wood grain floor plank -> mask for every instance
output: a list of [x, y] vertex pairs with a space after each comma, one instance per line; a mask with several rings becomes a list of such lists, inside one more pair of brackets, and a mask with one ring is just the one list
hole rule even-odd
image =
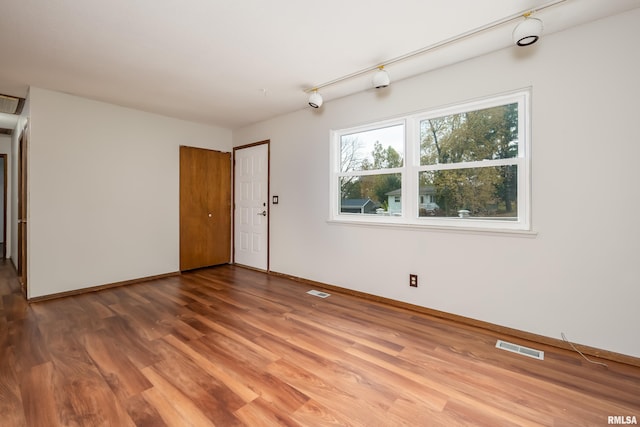
[[142, 306], [146, 306], [150, 304], [150, 300], [146, 298], [146, 292], [144, 292], [148, 284], [146, 283], [142, 283], [141, 286], [125, 286], [114, 288], [114, 293], [115, 291], [121, 300], [125, 300], [134, 304]]
[[486, 390], [487, 394], [523, 404], [535, 404], [535, 413], [544, 412], [544, 407], [555, 398], [551, 395], [547, 384], [542, 388], [528, 376], [509, 371], [502, 371], [498, 378], [496, 371], [491, 367], [487, 368], [485, 364], [473, 359], [447, 354], [442, 357], [434, 356], [438, 353], [426, 354], [420, 349], [409, 347], [401, 353], [400, 358], [407, 363], [412, 363], [420, 369], [428, 369], [434, 379], [440, 380], [444, 377], [447, 378], [447, 383], [460, 389], [469, 387]]
[[13, 321], [7, 323], [8, 340], [6, 344], [12, 347], [16, 356], [14, 368], [18, 376], [23, 372], [27, 374], [32, 367], [45, 363], [51, 360], [49, 352], [43, 340], [38, 322], [28, 316], [27, 318]]
[[489, 402], [481, 401], [477, 396], [484, 396], [476, 390], [461, 390], [446, 383], [441, 383], [422, 373], [417, 373], [410, 369], [382, 359], [371, 356], [367, 352], [354, 348], [348, 350], [349, 353], [369, 362], [375, 364], [396, 374], [428, 387], [450, 397], [450, 399], [456, 399], [471, 407], [478, 408], [478, 411], [494, 413], [505, 421], [519, 425], [542, 426], [543, 424], [523, 417], [521, 413], [516, 413], [494, 406]]
[[[340, 389], [349, 390], [361, 395], [367, 396], [367, 400], [383, 408], [399, 396], [394, 389], [401, 390], [403, 394], [412, 396], [416, 400], [433, 409], [439, 410], [443, 408], [447, 400], [447, 396], [434, 390], [417, 384], [413, 381], [402, 376], [393, 376], [387, 371], [374, 364], [368, 363], [342, 350], [349, 349], [351, 345], [339, 350], [328, 345], [326, 340], [317, 336], [299, 335], [296, 340], [291, 336], [284, 342], [271, 337], [260, 337], [258, 342], [265, 346], [270, 347], [275, 352], [279, 351], [286, 354], [285, 358], [300, 367], [310, 369], [316, 374], [322, 377], [332, 378], [332, 384]], [[384, 382], [380, 382], [376, 378], [384, 378]], [[389, 388], [385, 383], [394, 385]], [[293, 344], [294, 351], [290, 351]]]
[[[435, 358], [407, 348], [401, 358], [425, 367], [437, 366], [434, 377], [439, 380], [445, 378], [453, 383], [457, 377], [467, 385], [480, 389], [491, 391], [491, 396], [501, 396], [503, 400], [514, 401], [527, 407], [517, 409], [523, 412], [530, 412], [532, 417], [540, 418], [540, 414], [546, 414], [549, 422], [550, 418], [563, 417], [569, 414], [581, 413], [587, 418], [590, 413], [595, 414], [600, 413], [601, 398], [589, 397], [558, 384], [551, 384], [525, 373], [503, 369], [498, 375], [492, 366], [480, 361], [463, 357], [453, 357], [447, 353], [440, 353], [444, 356]], [[615, 408], [624, 412], [623, 407], [618, 404], [609, 405], [611, 411]], [[559, 408], [556, 403], [559, 399], [564, 402], [563, 408]]]
[[84, 298], [80, 300], [82, 304], [86, 304], [89, 311], [93, 313], [95, 317], [102, 319], [115, 316], [115, 314], [108, 306], [104, 304], [100, 301], [91, 297], [87, 297], [89, 298]]
[[53, 378], [58, 414], [62, 425], [109, 425], [130, 426], [134, 425], [132, 421], [96, 368], [89, 364], [85, 364], [74, 358], [66, 358], [56, 354], [53, 358], [53, 364], [56, 369]]
[[70, 297], [55, 300], [41, 301], [28, 306], [34, 313], [36, 317], [41, 324], [45, 322], [49, 323], [56, 322], [73, 321], [71, 322], [83, 321], [80, 327], [90, 323], [94, 314], [86, 310], [82, 305], [78, 303], [78, 298]]
[[261, 397], [259, 397], [236, 411], [235, 414], [237, 417], [244, 425], [254, 427], [270, 427], [274, 426], [291, 427], [299, 427], [298, 423], [291, 419], [289, 415], [280, 411], [275, 408]]
[[215, 426], [214, 422], [205, 416], [195, 402], [190, 399], [174, 386], [165, 378], [161, 374], [155, 367], [147, 367], [142, 369], [142, 372], [153, 385], [153, 388], [142, 393], [146, 398], [150, 398], [151, 402], [158, 411], [168, 425], [192, 425], [198, 427], [206, 427]]
[[151, 389], [147, 389], [142, 394], [130, 397], [123, 402], [125, 409], [136, 426], [137, 427], [164, 427], [168, 426], [159, 412], [159, 410], [145, 399], [144, 393], [149, 391]]
[[295, 334], [304, 332], [297, 324], [289, 321], [282, 316], [271, 316], [258, 312], [249, 312], [238, 315], [238, 318], [245, 324], [250, 325], [259, 331], [259, 336], [268, 335], [284, 337], [288, 338]]
[[462, 426], [471, 425], [475, 427], [493, 427], [498, 425], [508, 427], [530, 426], [539, 425], [550, 425], [548, 419], [545, 424], [539, 424], [533, 421], [525, 422], [521, 420], [507, 419], [499, 413], [490, 411], [490, 408], [471, 405], [466, 402], [461, 402], [456, 399], [451, 399], [448, 403], [444, 411], [444, 415], [447, 419], [450, 425], [458, 425]]
[[204, 336], [204, 334], [198, 330], [192, 327], [187, 323], [180, 318], [176, 317], [172, 318], [166, 318], [161, 320], [160, 323], [168, 328], [169, 328], [168, 334], [162, 336], [171, 335], [177, 336], [187, 341], [192, 340], [196, 340]]
[[[300, 357], [286, 359], [293, 360], [299, 366], [308, 370], [312, 369], [319, 376], [332, 378], [333, 384], [337, 387], [351, 391], [367, 397], [369, 402], [386, 410], [391, 403], [398, 397], [400, 392], [396, 384], [390, 384], [386, 379], [381, 381], [381, 377], [376, 370], [362, 369], [357, 359], [348, 353], [337, 347], [333, 347], [320, 337], [314, 336], [300, 335], [291, 337], [286, 341], [290, 345], [295, 346], [297, 355], [307, 355], [306, 361]], [[321, 356], [321, 363], [317, 363], [317, 356]]]
[[247, 337], [236, 332], [237, 328], [232, 329], [220, 322], [215, 321], [203, 316], [197, 316], [194, 318], [210, 329], [210, 331], [207, 335], [217, 334], [226, 338], [232, 343], [236, 343], [244, 348], [269, 361], [277, 360], [279, 357], [263, 347], [256, 344], [251, 340], [252, 336]]
[[[181, 411], [179, 407], [180, 401], [172, 400], [171, 396], [166, 396], [165, 392], [156, 387], [146, 390], [142, 395], [149, 406], [154, 408], [162, 420], [162, 424], [171, 427], [199, 427], [198, 422], [200, 422], [199, 418], [203, 417], [192, 416], [189, 412]], [[204, 427], [214, 425], [209, 421], [204, 419]]]
[[82, 342], [82, 335], [87, 332], [89, 326], [74, 324], [67, 314], [63, 319], [49, 324], [40, 324], [42, 331], [43, 340], [48, 348], [54, 370], [52, 376], [53, 387], [57, 391], [54, 396], [58, 412], [58, 417], [62, 425], [113, 425], [132, 426], [133, 423], [121, 405], [89, 356]]
[[[224, 384], [209, 374], [187, 356], [165, 341], [159, 341], [153, 345], [157, 352], [163, 355], [163, 361], [154, 365], [156, 371], [185, 395], [195, 402], [202, 412], [210, 419], [216, 423], [231, 424], [236, 420], [229, 414], [245, 404], [243, 400]], [[215, 395], [215, 399], [210, 398]]]
[[[350, 325], [348, 330], [337, 329], [332, 323], [319, 323], [306, 316], [299, 315], [296, 313], [288, 313], [285, 317], [305, 325], [309, 328], [323, 331], [330, 336], [338, 336], [344, 340], [353, 343], [359, 343], [367, 346], [387, 353], [394, 356], [404, 349], [404, 345], [399, 344], [368, 333], [362, 333], [363, 325]], [[396, 334], [394, 338], [398, 338]], [[344, 324], [341, 326], [344, 328]]]
[[208, 374], [227, 386], [231, 390], [246, 403], [250, 402], [260, 396], [248, 386], [241, 376], [236, 375], [231, 371], [223, 369], [218, 365], [210, 361], [206, 356], [210, 352], [206, 350], [202, 353], [198, 352], [194, 347], [184, 343], [173, 336], [169, 335], [163, 339], [188, 357]]
[[345, 427], [356, 426], [346, 418], [326, 408], [313, 400], [310, 400], [290, 415], [291, 419], [298, 423], [298, 425], [307, 426], [328, 427], [343, 426]]
[[336, 412], [351, 425], [366, 427], [378, 424], [380, 419], [384, 419], [385, 409], [369, 401], [366, 395], [360, 397], [358, 390], [351, 390], [337, 386], [331, 381], [284, 360], [280, 360], [270, 365], [268, 369], [274, 376], [285, 378], [288, 384], [303, 392], [312, 400]]
[[572, 352], [520, 340], [516, 343], [545, 350], [544, 362], [495, 349], [497, 338], [511, 340], [497, 333], [333, 291], [325, 300], [307, 294], [308, 284], [231, 265], [204, 269], [133, 285], [27, 304], [12, 269], [0, 262], [0, 423], [1, 427], [62, 426], [259, 426], [263, 425], [340, 426], [595, 426], [607, 425], [607, 415], [634, 415], [640, 419], [640, 368], [608, 361], [608, 367], [591, 365]]
[[149, 341], [142, 335], [140, 330], [136, 328], [135, 324], [129, 320], [128, 316], [117, 316], [103, 320], [103, 324], [105, 333], [113, 337], [118, 341], [120, 347], [126, 350], [127, 358], [135, 364], [140, 369], [155, 363], [161, 361], [160, 357], [155, 354], [149, 346]]
[[[308, 354], [319, 355], [331, 363], [317, 364], [312, 365], [316, 368], [316, 373], [329, 376], [334, 379], [334, 385], [352, 390], [356, 387], [360, 387], [360, 393], [367, 396], [368, 400], [375, 401], [374, 395], [380, 395], [380, 406], [387, 406], [400, 395], [409, 396], [415, 401], [420, 401], [420, 405], [438, 411], [442, 409], [448, 400], [448, 396], [436, 390], [418, 384], [411, 379], [398, 375], [392, 375], [383, 367], [353, 355], [347, 350], [353, 347], [355, 343], [341, 350], [328, 348], [323, 340], [314, 340], [307, 336], [301, 336], [297, 342], [298, 348], [305, 350]], [[295, 344], [291, 339], [287, 341]]]
[[3, 319], [2, 325], [3, 327], [0, 331], [0, 420], [4, 420], [9, 425], [22, 426], [26, 426], [26, 423], [24, 403], [20, 391], [20, 383], [25, 374], [23, 370], [23, 375], [19, 375], [16, 369], [16, 360], [15, 347], [10, 345], [9, 338], [8, 322]]
[[172, 332], [172, 328], [160, 323], [165, 313], [153, 313], [153, 307], [146, 306], [127, 303], [118, 303], [110, 306], [110, 308], [118, 313], [120, 317], [126, 319], [131, 326], [137, 330], [138, 334], [148, 341], [156, 340], [168, 335]]
[[[391, 406], [385, 415], [385, 420], [388, 420], [389, 425], [413, 427], [415, 426], [446, 427], [457, 425], [449, 419], [443, 411], [449, 399], [447, 399], [443, 402], [441, 401], [436, 404], [432, 404], [429, 400], [422, 397], [417, 398], [415, 394], [412, 395], [404, 393]], [[407, 418], [407, 414], [413, 415]]]
[[54, 396], [56, 392], [53, 379], [54, 369], [52, 362], [48, 362], [41, 365], [31, 368], [29, 373], [24, 376], [21, 385], [21, 393], [23, 397], [23, 404], [25, 416], [28, 426], [37, 427], [52, 427], [62, 425], [58, 417], [58, 412]]
[[191, 311], [183, 308], [189, 304], [194, 302], [192, 299], [182, 296], [176, 291], [162, 283], [155, 284], [149, 283], [139, 292], [144, 292], [144, 295], [148, 302], [166, 312], [187, 313]]
[[83, 338], [83, 343], [89, 356], [96, 366], [117, 397], [122, 401], [126, 401], [131, 397], [138, 395], [145, 390], [151, 387], [150, 383], [146, 378], [128, 357], [119, 344], [103, 331], [98, 331], [94, 333], [86, 334]]
[[3, 317], [8, 321], [13, 321], [23, 319], [28, 315], [29, 306], [24, 298], [21, 294], [14, 291], [13, 293], [2, 295], [3, 313]]
[[234, 373], [235, 376], [244, 378], [247, 385], [264, 400], [275, 406], [285, 413], [295, 411], [310, 399], [303, 392], [296, 388], [289, 385], [285, 378], [278, 377], [271, 374], [263, 366], [255, 366], [245, 363], [239, 363], [235, 354], [226, 352], [217, 347], [216, 343], [204, 337], [196, 343], [192, 343], [193, 346], [203, 352], [208, 352], [211, 356], [213, 361], [222, 366], [227, 370]]
[[[429, 367], [430, 379], [440, 383], [445, 379], [448, 386], [452, 389], [474, 397], [474, 391], [481, 389], [485, 391], [475, 397], [478, 401], [504, 411], [516, 413], [520, 416], [544, 424], [552, 423], [552, 417], [543, 411], [545, 402], [539, 395], [532, 391], [533, 386], [524, 382], [520, 383], [513, 377], [496, 377], [495, 371], [491, 374], [483, 372], [481, 367], [452, 363], [448, 361], [431, 359], [425, 364], [421, 363], [424, 358], [416, 357], [409, 360], [402, 360], [397, 366], [419, 374]], [[398, 359], [387, 359], [388, 362], [397, 362]], [[532, 410], [531, 406], [537, 408]]]

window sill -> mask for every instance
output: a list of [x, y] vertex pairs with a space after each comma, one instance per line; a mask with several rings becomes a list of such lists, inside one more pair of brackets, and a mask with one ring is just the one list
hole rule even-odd
[[362, 227], [379, 228], [397, 229], [415, 231], [421, 231], [468, 234], [487, 235], [503, 235], [517, 237], [534, 238], [538, 236], [538, 231], [513, 229], [480, 227], [432, 225], [424, 224], [414, 224], [386, 222], [361, 221], [357, 220], [330, 219], [326, 222], [331, 225], [342, 225]]

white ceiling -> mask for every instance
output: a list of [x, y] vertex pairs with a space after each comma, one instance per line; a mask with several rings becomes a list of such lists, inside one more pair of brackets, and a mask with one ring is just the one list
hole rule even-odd
[[[3, 0], [0, 16], [0, 93], [25, 97], [29, 85], [50, 89], [179, 118], [234, 128], [308, 107], [306, 89], [376, 65], [491, 23], [548, 4], [549, 0], [355, 0], [237, 0], [233, 1], [213, 0]], [[386, 68], [394, 81], [510, 45], [514, 21], [495, 29]], [[534, 14], [544, 22], [546, 34], [640, 6], [640, 0], [567, 0]], [[370, 88], [370, 75], [322, 88], [325, 101]], [[544, 38], [536, 47], [543, 48]]]

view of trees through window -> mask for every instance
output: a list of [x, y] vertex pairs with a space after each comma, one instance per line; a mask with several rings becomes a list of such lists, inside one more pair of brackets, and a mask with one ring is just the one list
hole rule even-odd
[[[401, 190], [401, 173], [377, 173], [383, 170], [396, 170], [403, 167], [404, 163], [403, 155], [404, 149], [404, 125], [396, 125], [342, 136], [340, 143], [341, 165], [340, 169], [344, 173], [359, 171], [363, 173], [343, 177], [340, 181], [341, 212], [348, 213], [375, 214], [388, 211], [388, 193], [397, 190]], [[356, 205], [362, 206], [361, 210], [356, 210]], [[386, 148], [381, 141], [387, 143]]]
[[[351, 214], [400, 217], [391, 222], [427, 224], [432, 216], [434, 224], [454, 224], [450, 218], [461, 218], [469, 220], [490, 220], [483, 225], [487, 227], [528, 228], [528, 222], [528, 192], [525, 187], [529, 171], [525, 140], [527, 121], [523, 116], [528, 96], [526, 91], [432, 112], [419, 113], [405, 118], [344, 131], [336, 131], [333, 148], [334, 158], [340, 163], [334, 165], [333, 194], [339, 205], [333, 208], [334, 215]], [[504, 221], [515, 224], [507, 226]]]
[[[420, 165], [433, 165], [432, 170], [419, 173], [420, 186], [433, 188], [439, 216], [491, 217], [496, 216], [505, 219], [515, 216], [517, 200], [517, 165], [513, 164], [479, 167], [478, 162], [514, 158], [518, 156], [518, 103], [506, 105], [430, 119], [422, 120], [420, 124]], [[448, 169], [441, 168], [443, 164], [451, 164]]]

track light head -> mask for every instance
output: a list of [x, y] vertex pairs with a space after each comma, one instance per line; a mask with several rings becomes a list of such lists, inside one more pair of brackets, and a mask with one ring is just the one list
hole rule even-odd
[[525, 20], [519, 23], [515, 28], [512, 35], [514, 43], [518, 46], [528, 46], [535, 43], [539, 39], [542, 34], [543, 28], [543, 24], [541, 20], [534, 18], [530, 18], [529, 15], [525, 15]]
[[374, 75], [372, 80], [374, 88], [378, 89], [386, 87], [390, 84], [390, 79], [388, 73], [384, 70], [384, 66], [379, 66], [378, 69]]
[[319, 92], [315, 88], [309, 97], [308, 103], [311, 107], [315, 108], [319, 108], [323, 103], [323, 99]]

